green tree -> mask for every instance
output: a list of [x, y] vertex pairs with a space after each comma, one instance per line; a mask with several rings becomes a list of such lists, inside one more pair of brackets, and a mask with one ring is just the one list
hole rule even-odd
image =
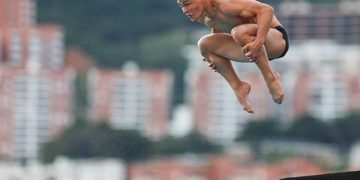
[[288, 137], [300, 140], [312, 141], [316, 142], [331, 143], [337, 143], [339, 139], [338, 133], [337, 133], [336, 129], [331, 126], [331, 124], [326, 123], [320, 120], [310, 116], [303, 116], [302, 118], [296, 119], [289, 129], [287, 130], [286, 134]]
[[114, 130], [110, 128], [105, 124], [89, 125], [91, 124], [82, 124], [79, 126], [74, 126], [70, 128], [57, 138], [48, 143], [44, 144], [42, 151], [42, 157], [43, 162], [51, 162], [58, 156], [66, 156], [70, 158], [80, 158], [103, 157], [113, 157], [122, 159], [129, 162], [148, 158], [150, 156], [151, 146], [151, 142], [136, 131], [120, 130]]
[[196, 153], [217, 153], [222, 151], [220, 150], [222, 150], [220, 146], [215, 144], [211, 142], [206, 138], [197, 132], [193, 131], [195, 132], [190, 133], [189, 135], [185, 136], [184, 141], [186, 142], [186, 146], [187, 152]]
[[222, 151], [222, 147], [211, 142], [197, 132], [193, 132], [188, 135], [182, 138], [167, 137], [159, 141], [154, 143], [154, 153], [160, 155], [171, 155], [187, 153], [201, 154], [214, 153], [218, 153]]
[[281, 131], [280, 127], [281, 127], [278, 121], [274, 119], [261, 119], [263, 120], [252, 121], [248, 122], [245, 127], [244, 131], [238, 136], [237, 140], [241, 140], [250, 141], [255, 142], [253, 141], [258, 141], [270, 138], [280, 137], [282, 132]]
[[75, 106], [73, 110], [74, 111], [73, 114], [75, 114], [75, 118], [79, 121], [83, 121], [85, 119], [87, 111], [88, 105], [88, 93], [87, 76], [87, 72], [85, 73], [76, 73], [74, 85], [74, 93], [73, 97]]
[[334, 122], [334, 128], [335, 126], [338, 132], [339, 132], [342, 144], [343, 145], [347, 147], [360, 140], [360, 133], [359, 129], [360, 125], [360, 114], [356, 113], [353, 113], [344, 118], [338, 119]]

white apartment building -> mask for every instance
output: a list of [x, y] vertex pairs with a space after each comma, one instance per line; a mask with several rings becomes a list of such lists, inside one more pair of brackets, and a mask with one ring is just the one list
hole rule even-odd
[[90, 108], [89, 112], [91, 119], [97, 122], [108, 122], [113, 128], [118, 129], [137, 130], [141, 132], [146, 136], [152, 138], [159, 138], [167, 134], [168, 122], [170, 118], [171, 102], [171, 98], [173, 86], [173, 77], [172, 73], [166, 70], [141, 70], [132, 62], [125, 64], [123, 69], [119, 70], [101, 70], [95, 69], [90, 72], [88, 77], [89, 85]]
[[360, 80], [359, 76], [360, 68], [360, 45], [342, 45], [329, 41], [307, 41], [292, 46], [282, 65], [288, 67], [287, 74], [292, 74], [293, 90], [290, 94], [293, 117], [295, 117], [305, 113], [326, 121], [342, 117], [352, 111], [356, 111], [360, 110], [360, 103], [356, 100], [359, 96]]
[[35, 25], [36, 15], [36, 8], [35, 1], [33, 0], [1, 0], [0, 3], [0, 27], [14, 27], [18, 28], [29, 27]]
[[64, 46], [62, 29], [58, 26], [54, 25], [42, 25], [38, 26], [33, 23], [35, 18], [35, 10], [34, 1], [30, 0], [3, 0], [0, 7], [1, 11], [0, 26], [0, 122], [1, 129], [0, 134], [0, 159], [37, 159], [42, 144], [62, 132], [62, 130], [70, 124], [72, 120], [72, 106], [71, 99], [73, 87], [74, 72], [70, 69], [66, 68], [64, 64]]
[[0, 163], [0, 179], [5, 180], [50, 180], [48, 179], [57, 180], [97, 180], [101, 179], [106, 180], [126, 180], [127, 174], [127, 169], [125, 164], [123, 161], [115, 159], [99, 159], [77, 160], [72, 160], [64, 158], [58, 158], [51, 164], [46, 165], [35, 162], [31, 162], [26, 165], [22, 165], [18, 163], [8, 163], [4, 162]]
[[62, 132], [63, 129], [69, 125], [72, 119], [71, 114], [72, 107], [71, 100], [74, 74], [70, 69], [58, 70], [45, 70], [4, 68], [0, 66], [0, 102], [0, 113], [1, 115], [0, 120], [3, 130], [0, 134], [0, 156], [6, 158], [25, 159], [37, 159], [41, 144]]
[[337, 3], [327, 3], [311, 4], [304, 0], [285, 0], [277, 7], [275, 12], [282, 24], [287, 30], [292, 41], [300, 41], [308, 39], [331, 39], [343, 44], [360, 44], [360, 10], [359, 12], [360, 1], [356, 0], [342, 0]]

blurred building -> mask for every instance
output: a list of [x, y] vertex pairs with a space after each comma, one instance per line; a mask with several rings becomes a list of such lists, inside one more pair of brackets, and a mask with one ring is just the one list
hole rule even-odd
[[288, 70], [284, 70], [284, 74], [289, 78], [291, 83], [285, 83], [284, 86], [293, 86], [292, 90], [287, 93], [292, 111], [287, 112], [291, 114], [290, 117], [297, 117], [305, 114], [309, 114], [317, 118], [327, 121], [343, 117], [350, 112], [360, 111], [360, 104], [357, 100], [360, 96], [360, 78], [359, 74], [360, 70], [360, 45], [342, 45], [329, 41], [307, 41], [292, 46], [292, 48], [282, 62], [281, 66], [287, 67]]
[[73, 68], [77, 73], [87, 73], [88, 71], [96, 66], [95, 61], [96, 61], [92, 56], [81, 50], [77, 48], [68, 48], [67, 50], [66, 48], [65, 61], [66, 66]]
[[60, 133], [71, 122], [72, 106], [71, 98], [72, 92], [72, 85], [74, 74], [71, 69], [65, 68], [64, 61], [64, 54], [63, 31], [58, 25], [35, 25], [35, 10], [34, 2], [31, 0], [2, 0], [0, 8], [0, 99], [0, 157], [6, 159], [32, 159], [37, 158], [41, 143], [45, 142]]
[[126, 174], [127, 169], [125, 165], [122, 161], [115, 159], [98, 159], [76, 160], [71, 160], [63, 158], [58, 158], [55, 162], [51, 164], [43, 165], [35, 163], [30, 163], [26, 166], [15, 163], [0, 163], [0, 179], [5, 180], [61, 180], [97, 180], [101, 179], [108, 180], [126, 180], [127, 172]]
[[60, 69], [64, 68], [64, 52], [63, 31], [59, 26], [47, 24], [43, 25], [35, 26], [18, 28], [14, 27], [0, 27], [0, 45], [1, 49], [0, 64], [2, 67], [17, 68], [25, 68], [32, 65], [40, 67], [38, 68], [55, 69]]
[[333, 119], [340, 118], [350, 112], [360, 111], [358, 99], [359, 98], [360, 46], [360, 10], [359, 12], [360, 1], [356, 0], [343, 0], [336, 3], [326, 3], [312, 4], [303, 0], [285, 0], [277, 8], [277, 14], [281, 22], [288, 32], [291, 42], [289, 53], [284, 57], [281, 65], [278, 65], [285, 80], [284, 84], [287, 92], [288, 111], [284, 111], [283, 117], [295, 118], [304, 114], [309, 114], [325, 121], [329, 121]]
[[88, 77], [89, 83], [90, 111], [89, 109], [90, 118], [97, 122], [108, 122], [114, 129], [137, 130], [146, 136], [152, 138], [159, 138], [167, 134], [168, 122], [170, 118], [171, 104], [171, 95], [173, 84], [173, 75], [169, 71], [163, 70], [142, 70], [133, 62], [126, 63], [122, 70], [105, 70], [95, 69], [90, 72]]
[[359, 9], [360, 1], [354, 0], [343, 0], [336, 3], [326, 3], [312, 4], [306, 1], [301, 0], [291, 1], [287, 0], [282, 2], [277, 8], [277, 14], [281, 22], [288, 32], [291, 42], [289, 53], [284, 58], [282, 65], [279, 65], [283, 75], [286, 80], [284, 83], [287, 93], [288, 105], [289, 109], [281, 116], [292, 118], [307, 114], [326, 121], [342, 117], [348, 113], [354, 111], [360, 111], [358, 99], [359, 98], [360, 46], [360, 13]]
[[358, 170], [360, 167], [360, 143], [358, 142], [356, 143], [354, 143], [350, 149], [349, 154], [348, 162], [348, 166], [350, 170]]
[[35, 7], [35, 2], [32, 0], [0, 0], [0, 26], [3, 27], [13, 27], [17, 28], [28, 27], [35, 25], [35, 12], [36, 14]]
[[288, 0], [283, 2], [277, 8], [276, 12], [281, 22], [287, 29], [291, 40], [322, 39], [331, 39], [344, 44], [360, 44], [360, 1], [356, 0], [345, 0], [337, 1], [340, 3], [330, 3], [312, 4], [303, 0]]
[[0, 138], [0, 153], [3, 158], [37, 158], [41, 143], [46, 142], [60, 133], [64, 128], [68, 126], [71, 119], [71, 115], [72, 105], [70, 100], [72, 85], [73, 73], [67, 69], [58, 70], [13, 68], [0, 67], [0, 121], [1, 125]]
[[321, 167], [306, 159], [300, 158], [289, 159], [273, 164], [269, 164], [261, 162], [238, 162], [235, 158], [224, 156], [219, 157], [199, 158], [190, 157], [181, 159], [157, 160], [130, 165], [129, 170], [129, 180], [147, 179], [148, 180], [173, 180], [180, 179], [184, 180], [188, 179], [205, 180], [237, 179], [252, 180], [271, 180], [278, 179], [289, 176], [310, 175], [324, 172]]

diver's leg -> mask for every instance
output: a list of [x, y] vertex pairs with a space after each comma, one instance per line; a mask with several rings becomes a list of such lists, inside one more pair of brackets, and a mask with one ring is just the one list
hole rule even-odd
[[[279, 73], [273, 71], [270, 65], [268, 55], [271, 57], [279, 57], [284, 50], [285, 46], [285, 41], [282, 37], [282, 34], [278, 31], [274, 29], [270, 29], [266, 39], [266, 42], [260, 50], [259, 55], [255, 61], [256, 64], [260, 70], [268, 87], [273, 99], [276, 103], [281, 104], [284, 96], [284, 92], [280, 81], [280, 77]], [[240, 25], [232, 29], [231, 34], [237, 44], [243, 47], [250, 42], [252, 42], [255, 40], [257, 31], [257, 24], [247, 24], [245, 25]]]
[[216, 70], [221, 74], [228, 83], [235, 93], [238, 100], [243, 107], [246, 112], [252, 113], [254, 112], [249, 102], [248, 98], [251, 88], [250, 84], [244, 81], [241, 81], [237, 75], [229, 59], [224, 57], [219, 54], [214, 53], [214, 50], [220, 46], [217, 44], [226, 45], [232, 39], [231, 36], [224, 39], [221, 38], [223, 42], [216, 41], [217, 38], [213, 37], [219, 34], [212, 34], [203, 37], [199, 41], [198, 45], [202, 55], [210, 62], [216, 66]]

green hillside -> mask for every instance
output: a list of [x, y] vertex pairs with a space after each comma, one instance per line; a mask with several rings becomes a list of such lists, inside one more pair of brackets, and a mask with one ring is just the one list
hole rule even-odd
[[[144, 39], [151, 39], [155, 41], [151, 43], [156, 50], [162, 50], [155, 47], [163, 45], [166, 48], [171, 48], [162, 38], [168, 39], [169, 34], [175, 36], [183, 31], [187, 22], [186, 18], [182, 16], [181, 11], [177, 6], [176, 1], [162, 0], [134, 0], [130, 1], [112, 0], [64, 0], [58, 1], [52, 0], [38, 0], [38, 22], [54, 22], [64, 26], [66, 35], [66, 45], [80, 47], [96, 57], [100, 66], [120, 66], [125, 61], [130, 59], [138, 61], [145, 66], [151, 66], [151, 63], [143, 63], [144, 54], [140, 54], [141, 52], [140, 47], [146, 46]], [[169, 52], [173, 52], [165, 49], [162, 53]], [[172, 59], [177, 58], [174, 53]], [[163, 58], [169, 58], [167, 55]], [[165, 66], [166, 63], [160, 66]], [[154, 53], [160, 53], [155, 51]]]

